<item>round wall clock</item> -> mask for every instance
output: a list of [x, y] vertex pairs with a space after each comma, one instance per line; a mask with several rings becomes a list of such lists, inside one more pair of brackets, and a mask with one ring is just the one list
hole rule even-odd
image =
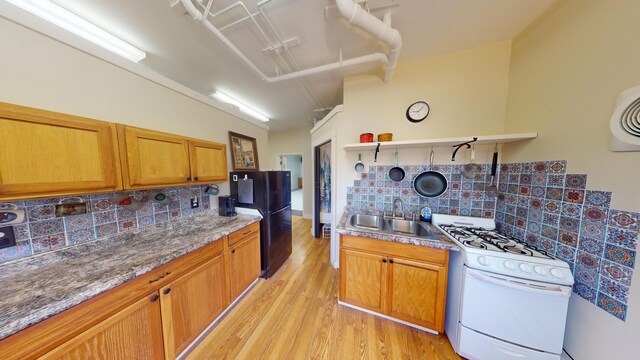
[[418, 101], [408, 106], [406, 113], [406, 118], [410, 121], [415, 123], [420, 122], [425, 119], [428, 115], [430, 110], [429, 106], [426, 102], [422, 101]]

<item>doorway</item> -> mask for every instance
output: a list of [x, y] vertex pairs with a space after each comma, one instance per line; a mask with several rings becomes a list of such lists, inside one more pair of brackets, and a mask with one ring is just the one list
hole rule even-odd
[[317, 238], [321, 236], [326, 237], [330, 237], [331, 227], [331, 212], [332, 182], [333, 178], [332, 169], [332, 156], [331, 140], [314, 147], [314, 157], [315, 161], [314, 176], [315, 181], [314, 192], [314, 196], [315, 202], [314, 206], [313, 229], [313, 236]]
[[303, 173], [303, 159], [302, 154], [276, 154], [276, 164], [278, 164], [280, 170], [287, 170], [291, 172], [291, 203], [292, 215], [297, 216], [303, 216], [303, 203], [304, 193], [303, 188], [304, 184]]

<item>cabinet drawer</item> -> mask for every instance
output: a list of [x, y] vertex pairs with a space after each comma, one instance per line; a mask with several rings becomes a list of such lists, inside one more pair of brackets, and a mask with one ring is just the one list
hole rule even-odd
[[231, 234], [230, 234], [228, 238], [229, 246], [231, 246], [237, 243], [241, 240], [256, 233], [260, 232], [259, 221], [250, 225]]

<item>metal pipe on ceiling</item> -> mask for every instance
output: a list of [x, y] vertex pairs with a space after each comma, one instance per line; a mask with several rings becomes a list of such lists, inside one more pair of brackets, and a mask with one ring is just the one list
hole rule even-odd
[[[352, 0], [337, 0], [338, 6], [342, 15], [349, 19], [351, 23], [376, 36], [390, 46], [389, 54], [375, 53], [312, 68], [305, 69], [276, 76], [267, 76], [236, 47], [223, 33], [207, 20], [207, 16], [199, 11], [191, 0], [180, 0], [184, 7], [194, 19], [200, 22], [211, 32], [231, 51], [237, 56], [264, 81], [271, 83], [294, 79], [319, 73], [371, 62], [382, 62], [386, 64], [385, 82], [389, 82], [396, 64], [402, 43], [399, 32], [365, 11]], [[343, 10], [353, 13], [351, 17], [344, 15]]]

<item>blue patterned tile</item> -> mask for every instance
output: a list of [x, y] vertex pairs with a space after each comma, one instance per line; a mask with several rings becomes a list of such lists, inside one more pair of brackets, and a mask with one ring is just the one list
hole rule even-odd
[[605, 245], [604, 257], [609, 260], [616, 262], [631, 268], [634, 268], [636, 252], [632, 250], [626, 249], [610, 244]]
[[560, 230], [577, 233], [579, 230], [580, 223], [578, 219], [576, 219], [568, 217], [561, 216], [559, 222], [559, 226]]
[[546, 212], [555, 214], [560, 212], [561, 202], [553, 200], [545, 200], [544, 203], [544, 211]]
[[532, 180], [531, 184], [535, 186], [545, 187], [547, 183], [547, 174], [545, 173], [537, 173], [532, 175]]
[[606, 241], [607, 243], [619, 246], [633, 250], [637, 249], [638, 232], [634, 231], [630, 231], [608, 226], [606, 233]]
[[556, 242], [543, 237], [540, 241], [541, 246], [540, 247], [545, 251], [550, 254], [556, 253], [555, 252], [555, 251], [557, 244]]
[[597, 293], [597, 291], [593, 288], [583, 283], [579, 282], [575, 282], [573, 286], [573, 292], [575, 293], [586, 300], [594, 304], [596, 303]]
[[55, 205], [39, 205], [37, 206], [27, 207], [27, 216], [29, 221], [31, 222], [51, 219], [55, 218]]
[[526, 173], [528, 174], [521, 174], [519, 177], [519, 184], [524, 185], [530, 185], [532, 182], [532, 177], [531, 173]]
[[629, 299], [629, 287], [622, 284], [614, 281], [605, 277], [601, 277], [599, 283], [598, 290], [603, 293], [608, 295], [617, 300], [623, 303], [627, 304]]
[[109, 199], [113, 197], [114, 195], [114, 193], [110, 192], [112, 193], [108, 193], [94, 194], [89, 195], [90, 200], [96, 200]]
[[586, 188], [587, 180], [587, 175], [585, 174], [567, 174], [565, 180], [565, 187], [575, 189], [584, 189]]
[[131, 219], [135, 219], [136, 215], [136, 211], [127, 210], [120, 207], [119, 206], [116, 213], [118, 221], [126, 220]]
[[31, 244], [27, 241], [17, 241], [16, 246], [0, 249], [0, 263], [14, 260], [18, 259], [32, 255]]
[[572, 232], [563, 230], [560, 230], [558, 237], [558, 241], [563, 244], [570, 247], [575, 248], [578, 246], [578, 235], [576, 232]]
[[57, 204], [60, 200], [60, 198], [56, 197], [54, 198], [49, 198], [37, 199], [25, 200], [24, 205], [26, 207], [36, 206], [43, 205], [48, 205], [46, 204], [52, 205]]
[[558, 214], [544, 213], [543, 212], [543, 216], [542, 223], [545, 225], [556, 227], [559, 225], [559, 220], [560, 216]]
[[582, 236], [579, 240], [579, 246], [578, 244], [579, 249], [594, 255], [598, 256], [602, 256], [604, 251], [604, 247], [605, 243], [603, 241], [599, 241], [594, 239]]
[[70, 216], [65, 217], [64, 220], [66, 227], [67, 231], [74, 230], [82, 228], [92, 227], [94, 223], [93, 222], [92, 214], [88, 213], [86, 214]]
[[607, 191], [586, 190], [585, 197], [585, 205], [596, 206], [600, 207], [609, 208], [610, 206], [612, 194], [611, 192]]
[[564, 196], [563, 200], [566, 202], [576, 203], [577, 204], [581, 204], [584, 202], [585, 190], [579, 189], [574, 189], [566, 188], [564, 192]]
[[536, 173], [544, 173], [548, 172], [548, 166], [547, 162], [535, 162], [533, 166], [533, 171]]
[[558, 229], [554, 227], [545, 225], [542, 225], [541, 235], [545, 237], [553, 240], [557, 240], [558, 233]]
[[574, 218], [580, 218], [582, 213], [582, 205], [576, 204], [574, 203], [562, 202], [561, 207], [561, 214], [564, 216]]
[[562, 174], [566, 172], [566, 160], [557, 160], [555, 161], [549, 161], [548, 164], [548, 171], [552, 173], [562, 173]]
[[68, 231], [67, 233], [67, 237], [69, 244], [76, 244], [96, 239], [95, 229], [92, 227], [90, 228], [79, 229]]
[[575, 280], [583, 283], [594, 288], [597, 288], [598, 282], [599, 277], [597, 272], [585, 268], [581, 265], [577, 264], [575, 268]]
[[41, 237], [36, 237], [32, 239], [33, 250], [34, 254], [36, 254], [61, 248], [66, 245], [66, 237], [64, 233], [52, 235]]
[[631, 282], [633, 273], [633, 270], [620, 264], [603, 259], [600, 270], [600, 274], [616, 281], [627, 286], [631, 286]]
[[29, 224], [27, 223], [23, 223], [21, 224], [13, 225], [14, 234], [16, 242], [17, 241], [28, 240], [32, 237], [30, 235]]
[[604, 208], [592, 206], [586, 206], [583, 211], [582, 217], [590, 222], [595, 223], [606, 224], [608, 216], [608, 209]]
[[93, 211], [96, 212], [111, 210], [115, 210], [115, 205], [114, 205], [107, 199], [98, 199], [94, 200], [91, 200], [90, 205]]
[[542, 210], [536, 209], [530, 209], [529, 212], [528, 216], [528, 220], [533, 222], [537, 222], [541, 223], [542, 222], [543, 214]]
[[48, 220], [37, 222], [30, 222], [30, 228], [31, 236], [36, 237], [45, 236], [64, 232], [64, 227], [62, 219], [51, 219], [53, 220]]
[[547, 186], [554, 187], [564, 188], [565, 182], [565, 176], [560, 174], [548, 174], [547, 177]]
[[143, 216], [138, 218], [139, 227], [143, 227], [147, 226], [155, 224], [154, 223], [154, 217], [152, 216]]
[[130, 219], [118, 221], [118, 226], [119, 232], [132, 230], [137, 228], [137, 222], [136, 218], [132, 218], [134, 219]]
[[592, 254], [588, 253], [589, 252], [578, 251], [576, 258], [576, 263], [581, 266], [591, 271], [598, 272], [600, 269], [601, 262], [601, 258]]
[[606, 229], [605, 225], [591, 222], [584, 219], [581, 224], [580, 230], [580, 234], [587, 237], [592, 238], [599, 241], [603, 241], [605, 238], [605, 229]]
[[95, 225], [99, 225], [116, 222], [116, 210], [111, 210], [113, 211], [95, 212], [92, 213], [93, 219]]
[[599, 291], [597, 299], [597, 306], [612, 315], [624, 321], [626, 321], [627, 310], [627, 306], [624, 304], [600, 292]]
[[622, 211], [612, 209], [609, 213], [609, 217], [608, 222], [609, 225], [632, 231], [638, 231], [638, 225], [640, 214], [632, 212]]
[[[154, 215], [155, 224], [156, 223], [160, 223], [168, 221], [169, 217], [168, 213], [166, 212], [164, 213], [159, 213]], [[193, 208], [192, 210], [194, 210]]]
[[558, 244], [556, 248], [555, 255], [557, 257], [565, 261], [573, 262], [575, 258], [576, 253], [576, 249], [560, 244]]
[[114, 234], [118, 232], [118, 224], [116, 222], [110, 223], [95, 226], [95, 230], [97, 238], [100, 238], [108, 236]]
[[562, 200], [563, 194], [563, 189], [561, 188], [551, 187], [547, 187], [546, 190], [545, 198], [551, 200], [558, 200], [556, 201]]

